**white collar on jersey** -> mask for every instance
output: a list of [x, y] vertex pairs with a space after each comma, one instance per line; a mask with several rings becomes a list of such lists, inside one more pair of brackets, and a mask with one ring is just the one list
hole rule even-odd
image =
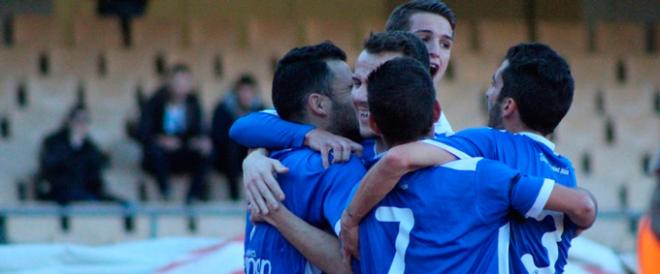
[[556, 145], [552, 142], [544, 137], [538, 134], [530, 132], [519, 132], [518, 134], [526, 136], [530, 138], [535, 141], [536, 141], [545, 145], [553, 151], [555, 150]]

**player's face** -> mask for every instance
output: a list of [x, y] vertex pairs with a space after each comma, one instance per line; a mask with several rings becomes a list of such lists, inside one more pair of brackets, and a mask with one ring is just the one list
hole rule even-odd
[[449, 22], [446, 18], [439, 15], [427, 12], [419, 12], [410, 17], [410, 31], [422, 40], [426, 46], [429, 53], [431, 70], [434, 83], [437, 85], [440, 80], [443, 77], [450, 59], [453, 42], [453, 31]]
[[332, 100], [332, 109], [330, 115], [331, 128], [328, 130], [331, 132], [336, 133], [348, 138], [356, 140], [360, 138], [355, 109], [352, 100], [352, 87], [353, 83], [352, 78], [352, 74], [349, 66], [346, 62], [340, 61], [331, 61], [327, 63], [333, 73], [333, 81], [331, 85], [332, 91], [331, 102]]
[[508, 67], [508, 60], [505, 60], [492, 76], [491, 84], [486, 93], [488, 109], [489, 117], [488, 126], [494, 128], [498, 128], [500, 129], [504, 127], [503, 122], [501, 111], [501, 103], [498, 102], [498, 98], [500, 93], [503, 86], [502, 72]]
[[359, 56], [355, 65], [355, 71], [352, 78], [353, 80], [353, 90], [352, 88], [353, 103], [355, 107], [359, 124], [360, 135], [364, 138], [370, 138], [376, 136], [369, 126], [369, 111], [367, 97], [367, 79], [370, 73], [382, 64], [391, 59], [402, 56], [402, 53], [387, 52], [376, 54], [369, 53], [364, 49]]

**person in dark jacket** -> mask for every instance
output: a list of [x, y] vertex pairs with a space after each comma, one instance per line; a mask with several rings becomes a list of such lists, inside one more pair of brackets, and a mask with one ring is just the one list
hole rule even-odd
[[50, 135], [44, 140], [40, 154], [40, 166], [39, 177], [47, 183], [48, 189], [44, 199], [56, 201], [61, 204], [66, 204], [76, 201], [114, 201], [121, 202], [121, 200], [106, 193], [102, 176], [102, 170], [105, 165], [105, 158], [89, 135], [90, 114], [82, 105], [77, 105], [71, 109], [65, 120], [62, 127]]
[[249, 113], [263, 109], [263, 105], [257, 91], [258, 86], [253, 76], [244, 73], [235, 83], [232, 88], [214, 110], [213, 116], [211, 137], [213, 142], [215, 161], [215, 168], [222, 174], [226, 176], [229, 186], [229, 193], [232, 200], [239, 200], [239, 186], [238, 182], [242, 169], [241, 164], [247, 153], [247, 149], [234, 142], [228, 137], [229, 130], [234, 121], [240, 117]]
[[138, 132], [143, 148], [143, 167], [150, 173], [154, 175], [162, 196], [166, 200], [170, 200], [171, 196], [169, 177], [171, 173], [190, 173], [191, 177], [190, 185], [186, 199], [187, 203], [197, 200], [207, 200], [206, 178], [210, 164], [211, 142], [205, 135], [202, 109], [199, 101], [193, 90], [191, 73], [187, 66], [179, 64], [172, 67], [168, 76], [167, 83], [156, 91], [154, 95], [148, 100], [141, 112]]

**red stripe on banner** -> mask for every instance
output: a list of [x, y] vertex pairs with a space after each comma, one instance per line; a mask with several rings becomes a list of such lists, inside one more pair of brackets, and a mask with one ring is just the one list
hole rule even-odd
[[[191, 255], [185, 258], [171, 263], [157, 270], [156, 269], [156, 273], [166, 273], [185, 265], [187, 265], [193, 262], [197, 261], [205, 256], [226, 246], [231, 243], [242, 242], [244, 238], [243, 235], [240, 235], [231, 239], [211, 246], [198, 249], [190, 252]], [[240, 274], [244, 272], [241, 270], [231, 274]]]

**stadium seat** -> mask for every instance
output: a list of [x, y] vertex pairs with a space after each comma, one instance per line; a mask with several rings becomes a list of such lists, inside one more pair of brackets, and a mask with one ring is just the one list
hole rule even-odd
[[121, 33], [119, 19], [112, 17], [102, 17], [94, 16], [90, 17], [81, 16], [73, 18], [73, 25], [75, 41], [75, 48], [79, 50], [91, 50], [118, 49], [121, 45]]
[[583, 236], [605, 245], [619, 251], [633, 251], [635, 244], [635, 234], [630, 232], [630, 225], [626, 220], [602, 219], [598, 219], [594, 225], [588, 230], [584, 232]]
[[615, 83], [615, 70], [616, 58], [613, 56], [600, 54], [592, 55], [586, 55], [571, 57], [568, 60], [576, 85], [598, 85], [602, 88]]
[[15, 18], [15, 44], [17, 48], [29, 48], [41, 50], [54, 47], [61, 47], [65, 45], [65, 28], [62, 22], [53, 16], [36, 15], [28, 14], [23, 14]]
[[596, 48], [598, 53], [616, 56], [641, 55], [644, 51], [644, 32], [642, 24], [619, 22], [598, 22], [596, 25]]
[[485, 100], [484, 90], [479, 86], [463, 84], [452, 84], [441, 82], [438, 89], [438, 96], [442, 109], [453, 128], [456, 131], [470, 127], [478, 127], [486, 125], [485, 114], [481, 109], [482, 105], [480, 103], [481, 99]]
[[484, 20], [479, 22], [478, 23], [478, 31], [480, 39], [480, 53], [487, 56], [493, 56], [502, 58], [510, 47], [519, 43], [528, 41], [527, 32], [525, 25], [522, 21], [506, 20]]
[[472, 54], [453, 55], [449, 65], [453, 67], [455, 82], [467, 84], [478, 85], [486, 87], [491, 83], [493, 74], [501, 64], [506, 52], [504, 49], [502, 52], [497, 55], [491, 56], [487, 56], [471, 53]]
[[247, 24], [247, 28], [248, 48], [253, 51], [257, 51], [262, 52], [267, 55], [279, 58], [291, 49], [300, 45], [303, 41], [303, 39], [300, 27], [290, 22], [284, 22], [273, 20], [261, 19], [252, 19]]
[[191, 43], [193, 48], [198, 49], [204, 49], [216, 51], [221, 50], [237, 49], [239, 46], [239, 30], [236, 23], [228, 20], [216, 19], [192, 19], [190, 22]]
[[656, 56], [640, 56], [637, 55], [633, 56], [628, 56], [624, 59], [627, 65], [629, 81], [630, 85], [645, 87], [651, 86], [654, 87], [660, 87], [660, 79], [657, 75], [660, 70], [660, 57]]
[[539, 42], [546, 43], [562, 55], [566, 57], [584, 55], [587, 51], [587, 37], [586, 26], [581, 22], [557, 21], [541, 21], [538, 25], [538, 38]]
[[362, 41], [366, 34], [357, 33], [356, 22], [324, 20], [310, 20], [305, 23], [306, 37], [306, 44], [314, 44], [329, 40], [346, 52], [348, 61], [349, 64], [354, 65], [353, 64], [358, 52], [361, 48]]
[[38, 75], [38, 58], [40, 53], [45, 51], [41, 50], [17, 47], [12, 48], [0, 48], [0, 73], [7, 78], [24, 78], [30, 76]]
[[[107, 58], [109, 75], [118, 79], [126, 81], [140, 81], [145, 85], [145, 89], [149, 90], [148, 88], [153, 86], [153, 83], [158, 82], [158, 76], [155, 71], [154, 66], [154, 58], [157, 52], [150, 50], [145, 50], [134, 49], [130, 50], [108, 50], [104, 52]], [[166, 52], [164, 57], [167, 57]]]
[[151, 49], [157, 51], [165, 51], [169, 49], [176, 49], [181, 48], [184, 44], [183, 25], [176, 20], [169, 20], [157, 18], [142, 17], [134, 20], [133, 23], [133, 37], [134, 47], [137, 49]]
[[454, 57], [459, 56], [463, 56], [467, 54], [475, 54], [472, 48], [474, 36], [479, 34], [476, 31], [476, 25], [472, 25], [473, 23], [469, 21], [461, 21], [459, 20], [455, 28], [454, 33], [452, 48], [452, 54]]

